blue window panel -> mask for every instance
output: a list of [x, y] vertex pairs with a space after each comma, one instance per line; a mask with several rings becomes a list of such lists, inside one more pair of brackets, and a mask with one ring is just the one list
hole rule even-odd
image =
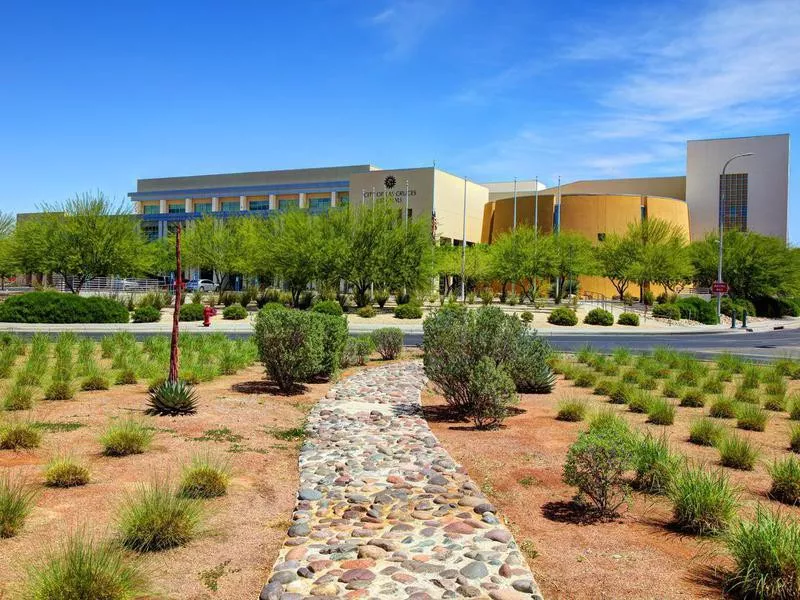
[[185, 204], [169, 204], [168, 207], [168, 212], [171, 213], [185, 213]]
[[258, 211], [269, 210], [269, 200], [260, 200], [258, 201], [250, 201], [249, 206], [249, 210], [254, 211]]
[[159, 214], [160, 210], [160, 206], [158, 205], [153, 204], [149, 205], [144, 205], [143, 208], [143, 214]]
[[299, 207], [299, 199], [279, 199], [279, 210], [286, 210]]
[[325, 198], [313, 198], [309, 199], [309, 208], [310, 212], [315, 213], [322, 213], [326, 211], [330, 208], [330, 198], [329, 197]]
[[222, 203], [222, 211], [227, 212], [235, 212], [240, 210], [240, 202], [236, 201], [228, 201]]
[[194, 205], [194, 211], [198, 213], [204, 214], [212, 212], [212, 203], [198, 203]]

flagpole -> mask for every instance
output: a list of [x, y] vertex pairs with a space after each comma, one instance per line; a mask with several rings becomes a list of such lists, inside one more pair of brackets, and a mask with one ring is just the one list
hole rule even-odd
[[535, 196], [534, 219], [534, 223], [535, 229], [538, 234], [538, 174], [535, 180]]
[[463, 214], [462, 231], [462, 253], [461, 276], [461, 299], [462, 303], [466, 301], [465, 290], [465, 277], [466, 231], [466, 219], [467, 197], [467, 179], [465, 176], [464, 181]]

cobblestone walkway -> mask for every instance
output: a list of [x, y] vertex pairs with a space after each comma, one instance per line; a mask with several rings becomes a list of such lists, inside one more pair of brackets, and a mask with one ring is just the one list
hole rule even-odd
[[308, 426], [310, 436], [300, 451], [300, 489], [291, 527], [267, 585], [262, 590], [260, 600], [294, 600], [307, 597], [374, 598], [432, 598], [487, 597], [496, 600], [541, 598], [537, 586], [509, 531], [495, 518], [495, 509], [475, 484], [441, 446], [420, 414], [420, 393], [425, 381], [420, 362], [404, 362], [363, 370], [335, 385], [310, 414]]

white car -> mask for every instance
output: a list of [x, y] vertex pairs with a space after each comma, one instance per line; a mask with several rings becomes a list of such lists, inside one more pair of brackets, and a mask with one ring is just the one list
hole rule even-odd
[[218, 289], [218, 285], [211, 280], [205, 279], [194, 279], [187, 282], [186, 286], [186, 290], [192, 292], [196, 291], [203, 292], [213, 292]]

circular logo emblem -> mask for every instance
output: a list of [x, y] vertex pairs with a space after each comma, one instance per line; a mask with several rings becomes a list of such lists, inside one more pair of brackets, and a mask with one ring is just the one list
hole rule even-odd
[[396, 180], [394, 176], [390, 175], [384, 179], [384, 183], [385, 187], [389, 189], [393, 188], [396, 184]]

